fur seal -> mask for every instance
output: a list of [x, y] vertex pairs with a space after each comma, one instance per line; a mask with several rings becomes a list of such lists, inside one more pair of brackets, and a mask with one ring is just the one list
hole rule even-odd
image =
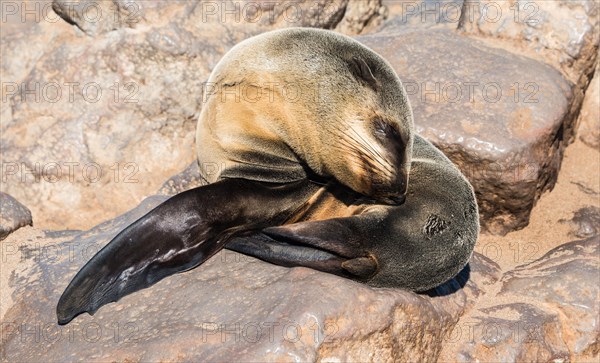
[[[198, 157], [202, 166], [201, 173], [209, 184], [175, 195], [123, 230], [88, 262], [71, 281], [58, 302], [57, 315], [59, 324], [65, 324], [83, 312], [93, 313], [103, 305], [151, 285], [167, 276], [194, 268], [224, 247], [285, 266], [305, 266], [351, 278], [375, 286], [398, 287], [419, 291], [429, 289], [451, 278], [463, 268], [470, 258], [479, 230], [477, 207], [472, 187], [455, 166], [435, 147], [414, 133], [411, 109], [402, 84], [388, 63], [377, 54], [351, 38], [330, 31], [304, 28], [292, 28], [263, 34], [237, 44], [213, 70], [197, 130]], [[279, 86], [295, 85], [302, 92], [294, 102]]]
[[376, 287], [399, 287], [416, 291], [426, 291], [447, 281], [459, 273], [469, 260], [479, 234], [478, 211], [473, 190], [469, 182], [444, 154], [420, 136], [416, 134], [414, 141], [410, 182], [405, 202], [400, 205], [369, 204], [363, 196], [337, 183], [328, 184], [315, 193], [308, 209], [304, 209], [295, 218], [295, 223], [265, 228], [259, 233], [242, 237], [235, 237], [227, 244], [226, 248], [286, 267], [304, 266], [354, 279]]

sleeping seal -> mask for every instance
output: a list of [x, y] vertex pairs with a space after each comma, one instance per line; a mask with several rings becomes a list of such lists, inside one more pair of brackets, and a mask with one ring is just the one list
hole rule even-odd
[[[65, 324], [83, 312], [94, 313], [99, 307], [155, 283], [166, 276], [194, 268], [225, 247], [285, 266], [305, 266], [363, 281], [371, 285], [425, 290], [452, 278], [469, 261], [479, 230], [477, 209], [472, 188], [455, 166], [431, 144], [414, 134], [412, 112], [403, 86], [389, 64], [377, 54], [351, 38], [326, 30], [292, 28], [263, 34], [237, 44], [216, 66], [208, 81], [197, 131], [197, 145], [201, 174], [209, 184], [175, 195], [123, 230], [88, 262], [71, 281], [58, 302], [57, 313], [59, 324]], [[287, 91], [294, 87], [297, 91], [293, 98]]]

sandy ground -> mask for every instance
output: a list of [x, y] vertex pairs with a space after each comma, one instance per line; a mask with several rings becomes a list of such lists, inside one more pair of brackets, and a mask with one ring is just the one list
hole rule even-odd
[[560, 220], [571, 220], [574, 212], [586, 206], [595, 206], [600, 207], [600, 152], [586, 145], [578, 139], [567, 147], [557, 182], [553, 190], [543, 194], [533, 209], [529, 225], [523, 229], [509, 233], [505, 236], [481, 235], [475, 250], [493, 260], [501, 266], [503, 271], [509, 270], [515, 266], [537, 259], [553, 248], [570, 241], [579, 239], [569, 234], [574, 227]]

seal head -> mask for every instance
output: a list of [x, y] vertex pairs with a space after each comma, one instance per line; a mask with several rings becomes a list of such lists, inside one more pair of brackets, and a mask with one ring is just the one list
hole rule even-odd
[[413, 139], [413, 117], [409, 102], [401, 82], [389, 64], [379, 55], [353, 39], [330, 31], [306, 28], [291, 28], [263, 34], [242, 42], [234, 47], [215, 68], [205, 88], [205, 101], [197, 129], [198, 157], [203, 177], [210, 183], [225, 178], [240, 178], [270, 182], [289, 182], [307, 178], [333, 179], [359, 193], [386, 204], [402, 203], [407, 188]]

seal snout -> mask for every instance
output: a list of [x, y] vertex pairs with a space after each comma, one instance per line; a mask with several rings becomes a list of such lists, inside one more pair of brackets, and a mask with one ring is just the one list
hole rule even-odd
[[406, 172], [398, 169], [394, 171], [394, 176], [391, 180], [387, 180], [386, 183], [373, 184], [373, 194], [373, 198], [379, 202], [388, 205], [400, 205], [404, 203], [406, 199], [408, 180]]
[[396, 195], [384, 197], [382, 200], [385, 204], [394, 205], [400, 205], [404, 203], [406, 199], [406, 194], [402, 194], [400, 195]]

